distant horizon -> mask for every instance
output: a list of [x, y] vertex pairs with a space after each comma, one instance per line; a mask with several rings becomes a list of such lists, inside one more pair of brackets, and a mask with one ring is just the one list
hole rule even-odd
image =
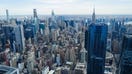
[[[117, 16], [132, 16], [132, 14], [96, 14], [96, 16], [110, 16], [108, 15]], [[74, 16], [75, 15], [76, 16], [80, 15], [81, 16], [91, 16], [92, 14], [93, 13], [89, 14], [55, 14], [55, 16], [61, 16], [59, 15], [65, 16], [69, 15]], [[29, 16], [33, 16], [33, 12], [32, 14], [17, 14], [15, 15], [9, 14], [9, 16], [26, 16], [24, 15]], [[36, 14], [39, 16], [51, 16], [51, 14]], [[6, 14], [4, 15], [0, 15], [1, 16], [6, 16]]]
[[[121, 15], [117, 14], [119, 15], [113, 14], [115, 15], [111, 14], [107, 15], [109, 14], [102, 15], [104, 14], [96, 14], [96, 17], [99, 18], [132, 18], [132, 15], [127, 15], [129, 14], [125, 15], [126, 14]], [[77, 15], [73, 14], [74, 15], [70, 14], [72, 15], [68, 14], [59, 14], [54, 16], [59, 17], [60, 16], [68, 18], [70, 17], [73, 18], [73, 17], [86, 18], [91, 18], [92, 16], [92, 14], [85, 14], [87, 15], [83, 14], [77, 14], [79, 15], [75, 14]], [[29, 14], [31, 15], [9, 15], [9, 18], [14, 18], [21, 19], [26, 17], [31, 18], [33, 17], [33, 14]], [[39, 19], [40, 18], [44, 18], [51, 17], [51, 14], [46, 14], [48, 15], [44, 14], [45, 15], [38, 14]], [[7, 15], [0, 15], [0, 19], [7, 19], [6, 16]]]

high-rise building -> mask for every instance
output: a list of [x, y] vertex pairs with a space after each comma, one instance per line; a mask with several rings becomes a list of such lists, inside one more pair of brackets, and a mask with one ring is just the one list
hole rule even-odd
[[43, 35], [44, 35], [45, 25], [45, 23], [40, 23], [39, 26], [40, 34]]
[[35, 9], [33, 9], [33, 15], [34, 19], [33, 17], [33, 23], [35, 26], [35, 33], [37, 33], [39, 29], [39, 22], [37, 14], [37, 10]]
[[86, 52], [85, 48], [82, 48], [80, 52], [81, 56], [81, 60], [80, 61], [81, 63], [85, 63], [86, 61], [86, 56], [87, 50]]
[[132, 74], [132, 35], [125, 35], [123, 41], [122, 49], [121, 60], [119, 69], [119, 73], [122, 74]]
[[37, 43], [37, 35], [39, 31], [39, 20], [37, 14], [37, 10], [35, 9], [33, 9], [33, 23], [34, 29], [35, 33], [34, 31], [35, 34], [34, 39], [34, 43]]
[[80, 51], [81, 57], [80, 62], [82, 63], [86, 63], [86, 54], [87, 52], [85, 48], [84, 47], [84, 42], [82, 42], [82, 47]]
[[[35, 58], [35, 54], [34, 51], [30, 51], [26, 53], [28, 53], [27, 57], [28, 55], [27, 60], [28, 60], [27, 63], [27, 68], [30, 73], [33, 69], [34, 67]], [[34, 49], [34, 48], [33, 47], [33, 49]]]
[[9, 22], [9, 13], [7, 9], [6, 10], [6, 18], [8, 24]]
[[95, 7], [93, 10], [92, 19], [92, 23], [96, 23], [95, 11]]
[[33, 26], [29, 27], [24, 30], [24, 33], [25, 39], [34, 38], [35, 34], [35, 29], [34, 31], [35, 27]]
[[88, 47], [88, 30], [86, 30], [85, 33], [85, 48], [87, 51]]
[[[24, 49], [25, 47], [25, 40], [24, 36], [23, 25], [3, 25], [2, 27], [5, 35], [4, 35], [6, 40], [10, 40], [9, 41], [11, 45], [11, 51], [15, 51], [13, 52], [17, 51], [20, 51]], [[18, 47], [16, 50], [15, 46], [15, 44], [17, 48]], [[4, 41], [5, 41], [5, 40], [4, 39]]]
[[23, 51], [24, 48], [25, 50], [25, 44], [24, 31], [22, 30], [24, 30], [22, 25], [18, 25], [14, 26], [14, 31], [16, 40], [16, 44], [19, 48], [18, 47], [19, 51]]
[[0, 51], [3, 51], [5, 47], [6, 39], [4, 34], [4, 30], [3, 29], [2, 24], [0, 24]]
[[8, 25], [2, 25], [2, 27], [1, 27], [3, 32], [1, 36], [2, 48], [5, 48], [6, 46], [6, 42], [8, 39], [11, 44], [11, 49], [12, 47], [12, 43], [14, 39], [14, 36], [12, 32], [13, 30], [13, 28]]
[[87, 39], [88, 37], [88, 43], [87, 41], [88, 45], [87, 43], [88, 47], [87, 49], [88, 51], [88, 63], [87, 68], [88, 66], [87, 70], [87, 74], [104, 74], [105, 62], [106, 47], [107, 41], [107, 32], [108, 28], [106, 24], [102, 23], [98, 24], [92, 23], [93, 24], [89, 25], [88, 34]]
[[35, 9], [33, 9], [33, 14], [35, 19], [36, 18], [38, 17], [37, 14], [37, 10]]

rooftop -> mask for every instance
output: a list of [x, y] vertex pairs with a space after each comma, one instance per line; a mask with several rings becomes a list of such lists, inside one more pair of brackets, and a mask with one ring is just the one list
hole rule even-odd
[[86, 67], [85, 63], [77, 63], [75, 69], [82, 69], [82, 71], [85, 67], [86, 69]]
[[[13, 74], [13, 73], [17, 72], [18, 69], [11, 67], [3, 65], [0, 65], [0, 74]], [[18, 73], [16, 73], [16, 74], [17, 74]]]

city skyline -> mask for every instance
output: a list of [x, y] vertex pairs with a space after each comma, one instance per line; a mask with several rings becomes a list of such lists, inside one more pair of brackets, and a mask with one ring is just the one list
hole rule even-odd
[[17, 0], [3, 0], [5, 1], [0, 0], [0, 74], [132, 74], [132, 33], [132, 13], [131, 6], [132, 1], [128, 0], [120, 0], [116, 1], [112, 0], [26, 0], [19, 1]]
[[96, 10], [96, 14], [130, 14], [131, 16], [132, 12], [132, 9], [131, 11], [132, 4], [131, 6], [132, 1], [130, 0], [115, 0], [117, 1], [113, 0], [62, 0], [64, 1], [60, 0], [27, 0], [29, 1], [25, 0], [20, 1], [16, 0], [0, 0], [1, 1], [0, 6], [1, 10], [0, 8], [0, 13], [1, 15], [5, 15], [5, 10], [8, 9], [10, 14], [13, 15], [19, 15], [32, 14], [32, 9], [37, 9], [38, 13], [38, 14], [42, 15], [40, 14], [51, 14], [51, 11], [54, 10], [55, 12], [55, 14], [75, 14], [73, 15], [82, 14], [91, 14], [93, 11], [94, 6]]

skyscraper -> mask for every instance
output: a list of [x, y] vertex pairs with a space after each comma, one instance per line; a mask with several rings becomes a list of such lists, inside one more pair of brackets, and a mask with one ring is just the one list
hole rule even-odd
[[37, 10], [35, 9], [33, 9], [33, 18], [34, 16], [33, 21], [35, 23], [33, 23], [35, 26], [35, 33], [37, 33], [39, 29], [39, 22], [37, 14]]
[[123, 44], [122, 47], [123, 45], [122, 49], [121, 60], [119, 69], [119, 73], [122, 74], [132, 74], [132, 35], [125, 35], [123, 40]]
[[37, 10], [35, 9], [33, 9], [33, 23], [34, 29], [35, 33], [34, 31], [35, 35], [34, 38], [34, 43], [37, 43], [37, 34], [39, 31], [39, 20], [37, 14]]
[[108, 28], [106, 24], [102, 23], [98, 24], [92, 23], [93, 24], [89, 25], [88, 34], [88, 43], [87, 41], [88, 45], [87, 43], [88, 47], [87, 49], [88, 51], [88, 63], [87, 67], [88, 67], [87, 73], [90, 74], [104, 74], [105, 62], [106, 47], [107, 41], [107, 32]]
[[96, 23], [95, 11], [95, 7], [93, 10], [92, 19], [92, 23]]
[[14, 26], [15, 37], [16, 39], [16, 44], [18, 45], [19, 49], [18, 51], [22, 52], [25, 48], [25, 40], [24, 35], [23, 26], [21, 25], [18, 25]]
[[88, 30], [86, 30], [85, 33], [85, 48], [88, 52], [87, 48], [88, 50]]
[[37, 10], [35, 9], [33, 9], [34, 18], [35, 18], [39, 17], [37, 15]]
[[86, 63], [86, 54], [87, 52], [85, 48], [84, 47], [84, 42], [82, 42], [82, 47], [80, 51], [81, 57], [80, 63], [81, 62], [82, 63]]
[[7, 23], [9, 23], [9, 13], [7, 9], [6, 10], [6, 15]]

